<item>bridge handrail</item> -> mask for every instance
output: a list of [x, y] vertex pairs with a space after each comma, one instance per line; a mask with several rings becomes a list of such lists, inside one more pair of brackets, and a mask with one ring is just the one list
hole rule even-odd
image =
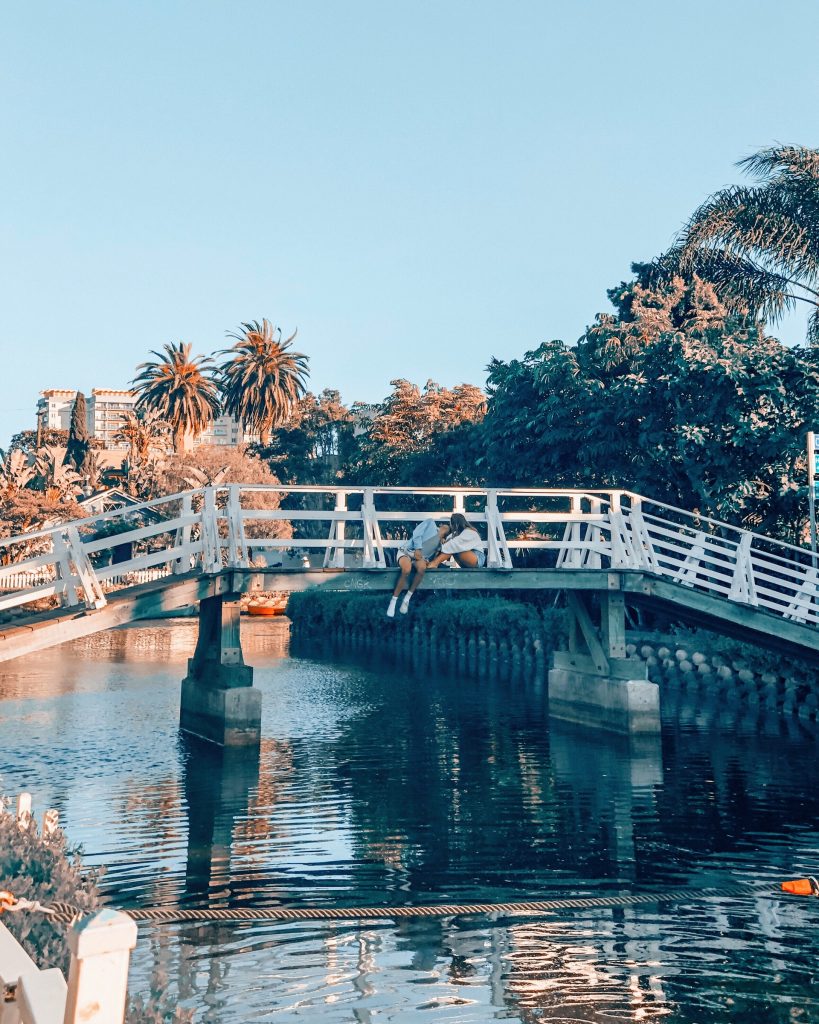
[[[168, 575], [246, 565], [263, 550], [317, 550], [324, 553], [324, 567], [345, 568], [345, 552], [353, 552], [365, 567], [386, 567], [386, 554], [406, 541], [381, 533], [381, 524], [410, 524], [426, 517], [445, 518], [449, 512], [438, 509], [388, 507], [384, 497], [447, 497], [455, 510], [465, 510], [468, 497], [482, 500], [481, 510], [470, 507], [466, 514], [485, 529], [488, 567], [513, 568], [512, 552], [557, 550], [557, 568], [632, 568], [661, 575], [682, 584], [819, 626], [819, 587], [814, 556], [806, 549], [622, 489], [430, 487], [336, 485], [222, 484], [196, 488], [0, 540], [6, 564], [0, 566], [0, 582], [36, 570], [31, 587], [0, 592], [0, 610], [32, 603], [47, 595], [58, 595], [66, 603], [101, 608], [111, 587], [126, 585], [130, 573], [150, 570]], [[266, 502], [262, 496], [312, 495], [334, 498], [334, 508], [282, 508]], [[325, 536], [265, 534], [264, 523], [303, 521], [326, 523]], [[129, 528], [99, 537], [100, 527], [119, 520]], [[529, 525], [534, 529], [507, 536], [509, 524]], [[114, 549], [130, 546], [130, 557], [114, 562]], [[529, 507], [503, 508], [506, 498]], [[544, 498], [549, 511], [533, 511]], [[17, 544], [21, 559], [8, 559]], [[111, 558], [110, 564], [99, 565], [100, 556]], [[344, 531], [352, 523], [355, 537]], [[553, 507], [554, 498], [567, 507]]]

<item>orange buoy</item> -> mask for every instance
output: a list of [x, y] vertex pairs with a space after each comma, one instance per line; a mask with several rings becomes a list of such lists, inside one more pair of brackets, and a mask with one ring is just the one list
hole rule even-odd
[[813, 876], [807, 878], [788, 881], [782, 883], [781, 887], [783, 891], [798, 895], [812, 895], [819, 896], [819, 883]]

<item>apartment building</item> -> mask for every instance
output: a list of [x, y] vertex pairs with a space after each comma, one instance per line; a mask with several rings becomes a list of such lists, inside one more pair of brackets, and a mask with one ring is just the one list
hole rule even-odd
[[229, 415], [223, 415], [213, 420], [210, 426], [194, 439], [194, 445], [207, 445], [236, 446], [247, 441], [251, 440], [250, 435], [246, 435], [238, 421]]
[[[93, 388], [87, 399], [87, 423], [89, 435], [103, 441], [106, 448], [124, 448], [128, 445], [114, 440], [125, 412], [134, 410], [137, 399], [135, 394], [129, 390]], [[36, 411], [38, 428], [69, 430], [72, 411], [77, 394], [77, 390], [65, 389], [48, 389], [41, 392]], [[194, 445], [234, 446], [259, 440], [257, 436], [244, 431], [236, 419], [227, 414], [215, 419], [208, 428], [194, 439]]]
[[137, 399], [136, 395], [128, 390], [96, 389], [92, 391], [87, 403], [88, 413], [88, 427], [90, 435], [103, 441], [106, 447], [128, 447], [121, 442], [117, 443], [113, 440], [120, 428], [125, 413], [134, 410]]
[[77, 394], [77, 390], [63, 389], [48, 389], [41, 392], [41, 396], [37, 402], [36, 413], [38, 429], [69, 429], [72, 410]]

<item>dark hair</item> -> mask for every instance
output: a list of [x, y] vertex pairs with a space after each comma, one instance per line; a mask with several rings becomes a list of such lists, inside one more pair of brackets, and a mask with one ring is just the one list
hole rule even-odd
[[473, 528], [466, 518], [462, 513], [454, 512], [450, 518], [450, 536], [457, 536], [467, 529]]

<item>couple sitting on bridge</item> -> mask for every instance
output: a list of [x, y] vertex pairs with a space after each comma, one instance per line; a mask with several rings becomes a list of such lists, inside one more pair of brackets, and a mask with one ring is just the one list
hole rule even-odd
[[398, 550], [398, 562], [401, 572], [386, 613], [388, 617], [394, 617], [398, 599], [408, 582], [411, 572], [415, 569], [415, 576], [400, 606], [400, 612], [406, 615], [413, 594], [420, 584], [427, 569], [434, 569], [453, 558], [458, 565], [465, 568], [482, 568], [486, 563], [480, 535], [461, 513], [452, 513], [448, 524], [438, 527], [434, 519], [423, 520], [415, 529], [409, 541]]

